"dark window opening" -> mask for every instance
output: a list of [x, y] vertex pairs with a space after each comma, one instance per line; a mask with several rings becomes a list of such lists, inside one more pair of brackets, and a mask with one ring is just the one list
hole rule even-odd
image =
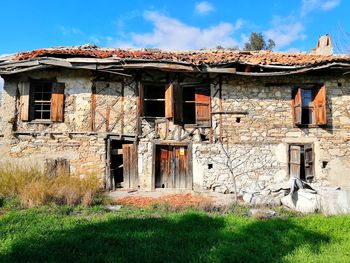
[[327, 167], [328, 163], [328, 161], [323, 161], [322, 164], [322, 168], [325, 169]]
[[34, 120], [50, 120], [51, 110], [51, 106], [52, 86], [52, 82], [48, 81], [40, 80], [36, 80], [31, 82], [30, 87], [32, 99], [31, 108], [31, 119]]
[[144, 85], [144, 100], [143, 98], [144, 116], [147, 117], [165, 117], [165, 89], [164, 85]]
[[183, 90], [183, 120], [184, 124], [195, 124], [196, 122], [196, 110], [195, 91], [195, 87], [193, 86], [189, 86], [191, 87], [184, 87]]
[[236, 118], [236, 123], [240, 123], [241, 122], [241, 118], [239, 117]]
[[208, 169], [212, 169], [213, 168], [213, 164], [209, 163], [211, 164], [208, 164]]

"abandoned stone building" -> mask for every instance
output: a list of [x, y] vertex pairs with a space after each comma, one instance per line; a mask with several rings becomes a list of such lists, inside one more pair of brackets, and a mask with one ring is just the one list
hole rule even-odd
[[0, 151], [4, 159], [35, 160], [42, 169], [49, 169], [47, 164], [57, 163], [56, 167], [77, 175], [96, 174], [107, 189], [123, 188], [140, 189], [173, 188], [201, 190], [209, 189], [225, 193], [229, 192], [260, 191], [287, 181], [293, 176], [312, 183], [337, 187], [350, 184], [350, 55], [332, 55], [328, 37], [320, 40], [317, 48], [310, 53], [287, 53], [267, 51], [252, 52], [244, 51], [216, 50], [169, 52], [154, 49], [136, 50], [99, 48], [91, 45], [51, 48], [19, 53], [0, 59], [0, 73], [5, 81], [1, 112]]

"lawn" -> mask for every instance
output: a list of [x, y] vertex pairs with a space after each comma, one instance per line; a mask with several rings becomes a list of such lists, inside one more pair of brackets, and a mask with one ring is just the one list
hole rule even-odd
[[109, 212], [98, 206], [93, 208], [49, 207], [22, 209], [0, 208], [0, 262], [350, 262], [350, 216], [325, 217], [321, 215], [301, 216], [285, 216], [278, 218], [261, 220], [232, 214], [224, 215], [194, 211], [168, 212], [158, 209], [139, 209], [123, 208], [119, 211]]

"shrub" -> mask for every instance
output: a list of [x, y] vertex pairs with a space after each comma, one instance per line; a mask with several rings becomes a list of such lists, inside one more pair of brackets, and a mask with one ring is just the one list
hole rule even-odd
[[84, 178], [80, 178], [77, 176], [71, 176], [64, 174], [51, 177], [45, 175], [34, 166], [32, 167], [20, 167], [19, 165], [9, 164], [0, 165], [0, 196], [5, 197], [17, 197], [23, 206], [30, 207], [53, 203], [60, 205], [76, 205], [80, 204], [84, 206], [88, 206], [92, 205], [94, 198], [100, 189], [100, 183], [97, 177], [93, 175], [85, 176]]

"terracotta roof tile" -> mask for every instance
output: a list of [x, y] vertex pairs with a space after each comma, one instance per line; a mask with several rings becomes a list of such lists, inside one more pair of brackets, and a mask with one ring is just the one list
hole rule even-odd
[[122, 59], [136, 59], [181, 62], [185, 62], [193, 65], [207, 64], [234, 63], [244, 63], [256, 65], [308, 65], [332, 62], [339, 62], [343, 61], [350, 62], [350, 55], [336, 55], [330, 56], [318, 55], [307, 53], [287, 53], [267, 51], [258, 51], [252, 52], [240, 51], [218, 50], [190, 51], [173, 51], [147, 50], [115, 49], [99, 48], [95, 46], [87, 45], [76, 47], [64, 47], [41, 49], [28, 52], [17, 53], [12, 60], [25, 60], [40, 57], [81, 57], [104, 58], [112, 57]]

